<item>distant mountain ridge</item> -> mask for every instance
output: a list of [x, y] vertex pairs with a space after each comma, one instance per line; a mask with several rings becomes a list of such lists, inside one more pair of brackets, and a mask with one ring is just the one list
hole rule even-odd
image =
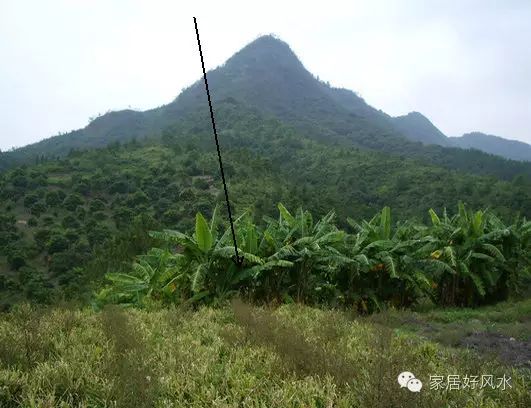
[[471, 148], [478, 149], [488, 153], [503, 156], [514, 160], [531, 161], [531, 145], [520, 141], [510, 140], [494, 135], [490, 135], [479, 132], [472, 132], [459, 137], [451, 137], [448, 139], [453, 146], [455, 146], [466, 149]]
[[[478, 152], [460, 150], [422, 114], [416, 112], [394, 118], [372, 107], [350, 90], [334, 88], [314, 77], [303, 65], [287, 43], [269, 35], [260, 37], [243, 48], [227, 60], [225, 64], [209, 72], [208, 77], [215, 109], [216, 104], [232, 100], [240, 102], [273, 116], [295, 127], [307, 136], [334, 144], [342, 143], [426, 161], [452, 169], [458, 169], [479, 174], [489, 174], [508, 179], [520, 173], [531, 174], [531, 165], [505, 160]], [[38, 156], [63, 156], [73, 149], [83, 149], [103, 146], [115, 142], [124, 142], [134, 138], [159, 137], [163, 131], [194, 111], [204, 108], [206, 102], [202, 80], [198, 80], [167, 105], [143, 112], [126, 110], [108, 113], [96, 119], [83, 129], [46, 139], [34, 144], [0, 155], [0, 170], [32, 160]], [[499, 155], [508, 149], [495, 149]]]
[[506, 139], [498, 136], [489, 135], [479, 132], [475, 132], [467, 133], [459, 137], [448, 137], [432, 124], [425, 116], [418, 112], [411, 112], [409, 114], [392, 118], [394, 125], [409, 139], [421, 142], [425, 144], [432, 144], [449, 147], [456, 147], [464, 149], [475, 149], [487, 153], [504, 157], [512, 160], [527, 161], [531, 161], [531, 145], [523, 142]]

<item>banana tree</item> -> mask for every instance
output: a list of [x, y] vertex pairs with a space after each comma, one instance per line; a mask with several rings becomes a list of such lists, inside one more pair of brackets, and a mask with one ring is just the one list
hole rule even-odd
[[384, 207], [381, 212], [368, 222], [364, 221], [360, 224], [350, 219], [346, 220], [355, 230], [350, 248], [350, 256], [366, 261], [358, 264], [363, 267], [358, 269], [353, 284], [357, 286], [358, 293], [359, 307], [362, 311], [368, 311], [374, 308], [381, 310], [384, 306], [382, 302], [398, 306], [408, 305], [423, 295], [430, 295], [432, 283], [424, 272], [418, 251], [424, 241], [422, 229], [410, 223], [398, 224], [394, 229], [391, 220], [391, 212], [389, 207]]
[[180, 260], [180, 256], [171, 254], [169, 251], [157, 248], [152, 248], [147, 254], [139, 256], [136, 262], [133, 262], [131, 273], [109, 273], [105, 275], [110, 284], [104, 288], [96, 295], [95, 304], [100, 306], [106, 303], [117, 303], [129, 306], [144, 306], [149, 299], [160, 300], [166, 300], [167, 291], [164, 290], [166, 280], [177, 267]]
[[501, 250], [500, 239], [510, 233], [506, 228], [497, 228], [495, 224], [489, 221], [490, 217], [488, 213], [483, 211], [471, 212], [466, 210], [464, 204], [460, 202], [458, 206], [458, 213], [450, 219], [445, 212], [442, 221], [434, 211], [430, 210], [432, 225], [428, 234], [429, 242], [424, 246], [425, 255], [441, 267], [438, 271], [438, 298], [440, 303], [447, 305], [472, 305], [480, 303], [488, 292], [494, 289], [502, 274], [501, 264], [506, 260]]
[[[254, 253], [246, 252], [248, 246], [244, 245], [243, 250], [239, 250], [239, 255], [244, 257], [243, 267], [237, 267], [232, 260], [235, 252], [229, 227], [218, 239], [218, 222], [217, 211], [215, 209], [211, 219], [208, 223], [201, 213], [196, 213], [195, 228], [194, 234], [190, 235], [178, 231], [166, 230], [159, 232], [153, 232], [149, 234], [154, 238], [159, 239], [171, 245], [177, 245], [176, 249], [182, 254], [182, 260], [171, 279], [169, 279], [165, 286], [178, 293], [181, 298], [191, 302], [199, 301], [204, 298], [210, 298], [204, 300], [221, 300], [238, 291], [239, 285], [251, 276], [249, 269], [256, 265], [264, 264], [262, 259]], [[247, 218], [245, 213], [234, 221], [237, 229], [242, 220]], [[244, 231], [250, 231], [247, 223]]]
[[337, 296], [333, 274], [341, 264], [351, 261], [342, 253], [346, 234], [342, 231], [338, 230], [333, 223], [334, 213], [330, 212], [314, 224], [312, 214], [299, 208], [294, 216], [279, 202], [279, 216], [277, 220], [267, 218], [268, 225], [263, 234], [263, 238], [259, 245], [259, 250], [265, 261], [261, 269], [263, 286], [272, 292], [276, 297], [293, 298], [301, 302], [314, 301], [325, 298], [328, 300]]
[[522, 296], [530, 286], [531, 280], [531, 222], [524, 218], [518, 217], [511, 225], [507, 226], [497, 217], [491, 215], [489, 218], [489, 230], [488, 234], [489, 240], [497, 242], [505, 258], [505, 262], [498, 263], [498, 267], [501, 272], [501, 275], [497, 282], [496, 286], [491, 292], [491, 296], [492, 300], [497, 301], [506, 300], [510, 295]]

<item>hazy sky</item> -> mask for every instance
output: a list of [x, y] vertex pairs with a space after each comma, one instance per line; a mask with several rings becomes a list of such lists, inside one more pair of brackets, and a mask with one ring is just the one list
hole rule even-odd
[[197, 16], [207, 68], [214, 68], [260, 34], [274, 33], [287, 42], [310, 71], [333, 85], [355, 90], [370, 104], [392, 115], [400, 115], [414, 110], [422, 112], [448, 136], [476, 130], [531, 143], [531, 1], [398, 1], [298, 2], [296, 6], [287, 1], [237, 2], [217, 1], [202, 9], [183, 6], [181, 1], [82, 0], [0, 0], [0, 150], [24, 145], [58, 133], [84, 127], [91, 116], [111, 110], [129, 108], [144, 110], [168, 103], [185, 87], [201, 77], [201, 71], [192, 17]]

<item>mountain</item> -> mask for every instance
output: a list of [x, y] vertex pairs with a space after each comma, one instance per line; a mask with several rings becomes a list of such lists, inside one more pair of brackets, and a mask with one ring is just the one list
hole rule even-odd
[[[450, 214], [460, 200], [477, 209], [488, 207], [502, 220], [531, 215], [531, 164], [508, 160], [478, 151], [424, 144], [406, 137], [438, 134], [418, 113], [399, 120], [371, 107], [352, 91], [334, 88], [315, 78], [303, 66], [287, 44], [267, 35], [254, 41], [208, 75], [223, 155], [225, 172], [235, 215], [246, 212], [257, 220], [276, 215], [275, 206], [280, 201], [290, 208], [305, 207], [318, 217], [334, 211], [340, 226], [347, 227], [347, 217], [370, 219], [385, 206], [392, 207], [394, 220], [429, 220], [428, 209], [433, 208], [441, 214], [448, 207]], [[95, 119], [84, 129], [51, 138], [1, 156], [1, 160], [8, 169], [0, 173], [0, 298], [16, 301], [21, 295], [46, 302], [55, 293], [73, 299], [90, 292], [91, 285], [100, 282], [106, 272], [122, 272], [129, 268], [131, 260], [153, 244], [146, 231], [167, 228], [189, 231], [196, 223], [195, 212], [210, 216], [216, 206], [224, 208], [224, 197], [220, 182], [218, 161], [203, 84], [200, 79], [167, 105], [144, 112], [127, 111], [111, 112]]]
[[[227, 98], [233, 98], [275, 116], [281, 120], [288, 121], [320, 138], [340, 138], [353, 129], [363, 127], [366, 132], [393, 132], [393, 127], [388, 123], [386, 115], [369, 106], [353, 92], [346, 90], [333, 88], [315, 78], [304, 66], [286, 43], [271, 36], [263, 36], [250, 43], [234, 55], [223, 65], [208, 73], [208, 77], [214, 103], [221, 101]], [[205, 104], [204, 86], [201, 80], [186, 90], [172, 103], [166, 107], [167, 111], [178, 114]]]
[[402, 116], [394, 117], [391, 119], [396, 128], [402, 132], [408, 139], [430, 145], [438, 145], [448, 147], [457, 147], [463, 149], [475, 149], [479, 151], [513, 160], [526, 161], [531, 161], [531, 145], [523, 142], [515, 141], [492, 135], [488, 135], [478, 132], [467, 133], [460, 137], [448, 137], [432, 124], [425, 116], [418, 112], [412, 112]]
[[[436, 164], [445, 168], [510, 179], [520, 174], [531, 174], [531, 165], [506, 160], [476, 151], [468, 151], [453, 147], [442, 147], [426, 143], [444, 144], [443, 135], [425, 118], [417, 113], [394, 118], [370, 106], [352, 91], [330, 87], [327, 83], [320, 81], [309, 72], [286, 43], [272, 36], [261, 36], [233, 55], [225, 64], [207, 73], [215, 109], [222, 101], [237, 102], [256, 109], [294, 127], [304, 135], [327, 143], [362, 148]], [[206, 104], [203, 82], [198, 80], [167, 105], [144, 112], [127, 111], [111, 112], [96, 119], [85, 128], [68, 134], [55, 137], [0, 155], [0, 170], [44, 156], [50, 157], [63, 156], [71, 150], [97, 147], [116, 142], [123, 142], [136, 138], [157, 138], [167, 129]]]
[[451, 146], [446, 136], [437, 128], [433, 125], [431, 121], [419, 112], [411, 112], [406, 115], [392, 118], [392, 121], [396, 128], [400, 130], [405, 136], [412, 140], [421, 142], [425, 144], [432, 144], [444, 146]]
[[478, 132], [472, 132], [459, 137], [450, 137], [449, 140], [451, 145], [466, 149], [477, 149], [488, 153], [505, 157], [515, 160], [531, 161], [531, 145], [523, 142], [506, 139], [498, 136], [490, 135]]

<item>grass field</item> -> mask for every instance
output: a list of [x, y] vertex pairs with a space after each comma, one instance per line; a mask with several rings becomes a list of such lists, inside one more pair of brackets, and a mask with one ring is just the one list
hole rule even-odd
[[[396, 311], [364, 317], [353, 316], [348, 313], [289, 304], [275, 309], [251, 307], [239, 302], [220, 308], [203, 308], [196, 311], [177, 309], [151, 310], [126, 310], [114, 307], [100, 312], [62, 308], [43, 310], [22, 306], [0, 317], [0, 407], [338, 407], [530, 407], [531, 403], [529, 388], [530, 372], [528, 351], [530, 300], [476, 310], [456, 309], [409, 312]], [[512, 377], [507, 388], [431, 389], [430, 376], [493, 376], [495, 387], [497, 378]], [[489, 333], [519, 346], [519, 359], [505, 359], [497, 348], [483, 348], [465, 341], [468, 337]], [[397, 376], [404, 371], [413, 372], [424, 384], [417, 394], [399, 386]]]

